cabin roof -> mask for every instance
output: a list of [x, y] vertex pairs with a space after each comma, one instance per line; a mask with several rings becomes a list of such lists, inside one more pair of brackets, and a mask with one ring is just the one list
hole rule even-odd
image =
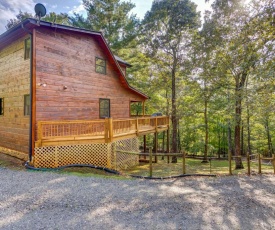
[[93, 36], [99, 43], [103, 48], [106, 53], [109, 60], [112, 65], [114, 65], [115, 69], [119, 76], [119, 78], [123, 86], [128, 89], [145, 99], [149, 98], [148, 96], [136, 89], [130, 86], [123, 72], [120, 67], [119, 63], [123, 64], [130, 67], [131, 65], [119, 57], [114, 55], [111, 50], [107, 43], [106, 39], [104, 37], [101, 32], [93, 31], [81, 28], [64, 25], [43, 21], [39, 21], [32, 18], [28, 18], [13, 27], [0, 35], [0, 50], [1, 50], [8, 45], [20, 38], [28, 34], [30, 34], [33, 29], [37, 27], [44, 27], [57, 29], [86, 34]]
[[123, 64], [129, 67], [132, 67], [132, 65], [127, 62], [119, 57], [115, 55], [114, 56], [115, 58], [118, 62]]

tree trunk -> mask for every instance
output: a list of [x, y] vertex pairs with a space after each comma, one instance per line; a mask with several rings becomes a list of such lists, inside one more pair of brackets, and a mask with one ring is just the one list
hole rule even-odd
[[272, 145], [270, 132], [269, 125], [269, 120], [270, 119], [266, 118], [266, 122], [265, 126], [267, 134], [268, 148], [268, 152], [270, 157], [272, 157], [273, 149]]
[[232, 141], [232, 136], [231, 125], [229, 121], [228, 124], [228, 155], [230, 151], [231, 155], [233, 155], [234, 151], [233, 152]]
[[235, 161], [235, 165], [236, 163], [235, 169], [242, 169], [244, 168], [242, 163], [241, 154], [241, 107], [242, 97], [241, 90], [242, 90], [238, 83], [237, 85], [236, 83], [236, 90], [235, 97], [236, 95], [235, 112], [235, 157], [236, 155]]
[[181, 143], [180, 132], [180, 128], [178, 124], [178, 151], [181, 151]]
[[[172, 118], [171, 116], [172, 124], [172, 149], [173, 153], [177, 153], [178, 151], [178, 143], [177, 139], [178, 135], [177, 136], [178, 126], [177, 112], [176, 99], [176, 62], [175, 51], [174, 54], [174, 61], [172, 71]], [[172, 159], [172, 163], [177, 163], [177, 157], [173, 156]]]
[[226, 141], [225, 132], [225, 127], [223, 126], [222, 138], [223, 148], [222, 147], [223, 151], [223, 158], [225, 158], [226, 148], [226, 143], [225, 139]]
[[[162, 146], [162, 152], [165, 153], [165, 132], [166, 134], [165, 130], [163, 133]], [[163, 155], [161, 159], [164, 160], [164, 156]]]
[[248, 93], [248, 80], [247, 78], [246, 85], [246, 101], [247, 117], [247, 149], [248, 155], [252, 155], [251, 144], [251, 137], [250, 122], [250, 112], [249, 108]]
[[205, 106], [204, 109], [204, 115], [205, 131], [205, 136], [204, 151], [204, 155], [202, 163], [208, 163], [208, 134], [209, 136], [208, 131], [209, 133], [208, 126], [208, 103], [207, 98], [205, 98], [204, 105]]

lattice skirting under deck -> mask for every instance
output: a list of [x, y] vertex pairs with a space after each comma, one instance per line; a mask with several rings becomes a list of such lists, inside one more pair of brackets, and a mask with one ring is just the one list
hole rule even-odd
[[117, 152], [116, 150], [119, 150], [133, 152], [137, 152], [140, 150], [138, 149], [139, 143], [137, 136], [136, 138], [127, 139], [114, 142], [110, 143], [98, 144], [69, 145], [63, 146], [48, 146], [37, 148], [35, 148], [35, 153], [32, 164], [38, 168], [55, 168], [68, 165], [75, 164], [90, 164], [103, 167], [107, 167], [112, 169], [119, 170], [134, 166], [138, 164], [138, 156], [134, 155]]

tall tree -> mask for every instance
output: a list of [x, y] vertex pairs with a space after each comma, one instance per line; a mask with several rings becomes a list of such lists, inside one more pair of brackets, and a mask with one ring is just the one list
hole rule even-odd
[[[242, 110], [242, 103], [244, 95], [245, 82], [253, 69], [260, 63], [263, 57], [261, 52], [265, 47], [269, 39], [263, 38], [262, 34], [265, 29], [261, 24], [267, 19], [261, 13], [260, 15], [261, 6], [255, 3], [252, 8], [245, 4], [245, 2], [236, 0], [215, 0], [213, 4], [212, 25], [214, 25], [217, 32], [216, 35], [220, 41], [216, 49], [216, 54], [219, 68], [223, 70], [224, 74], [230, 79], [234, 80], [234, 87], [235, 93], [234, 97], [235, 101], [235, 123], [234, 135], [236, 162], [236, 169], [243, 168], [242, 162], [240, 157], [241, 153], [241, 132]], [[253, 12], [253, 7], [258, 8], [258, 11]]]
[[10, 19], [7, 21], [7, 25], [5, 26], [7, 30], [18, 24], [22, 21], [27, 18], [32, 18], [33, 16], [33, 15], [27, 12], [22, 12], [20, 9], [19, 14], [16, 15], [16, 18]]
[[172, 152], [178, 152], [178, 121], [179, 119], [177, 111], [177, 103], [176, 80], [179, 77], [181, 68], [183, 64], [188, 58], [188, 51], [191, 40], [190, 34], [200, 26], [199, 14], [196, 10], [196, 5], [192, 2], [188, 0], [166, 0], [158, 1], [154, 0], [152, 5], [151, 10], [147, 12], [142, 23], [142, 27], [143, 41], [148, 55], [156, 60], [155, 64], [164, 68], [158, 68], [159, 72], [164, 71], [168, 75], [171, 80], [171, 85], [169, 86], [171, 90], [171, 103], [172, 109], [171, 113], [172, 125]]
[[[70, 23], [68, 14], [64, 13], [57, 14], [53, 12], [49, 12], [51, 13], [46, 14], [46, 16], [42, 18], [42, 20], [50, 22], [57, 23], [67, 25], [71, 24]], [[19, 11], [19, 14], [17, 14], [15, 19], [12, 19], [8, 20], [8, 22], [6, 26], [6, 29], [9, 29], [18, 24], [22, 21], [27, 18], [35, 18], [35, 15], [32, 15], [31, 13]]]
[[136, 6], [130, 2], [126, 2], [119, 0], [83, 0], [84, 6], [87, 12], [87, 17], [86, 19], [81, 16], [76, 14], [74, 17], [71, 17], [71, 23], [75, 26], [83, 27], [97, 31], [101, 31], [104, 35], [113, 51], [116, 52], [127, 45], [136, 37], [139, 21], [135, 15], [129, 13]]

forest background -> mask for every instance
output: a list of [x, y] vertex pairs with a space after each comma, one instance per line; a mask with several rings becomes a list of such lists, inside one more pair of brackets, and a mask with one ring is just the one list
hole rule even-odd
[[[158, 112], [171, 117], [171, 152], [177, 152], [183, 150], [191, 154], [202, 154], [206, 162], [209, 155], [217, 154], [218, 156], [230, 154], [238, 156], [255, 153], [260, 153], [270, 157], [274, 152], [275, 126], [275, 48], [275, 4], [273, 0], [252, 0], [248, 1], [232, 0], [214, 0], [210, 11], [206, 11], [202, 22], [196, 4], [190, 0], [154, 0], [151, 9], [145, 14], [144, 19], [140, 20], [130, 11], [135, 7], [134, 3], [118, 0], [82, 0], [87, 12], [87, 17], [77, 14], [70, 16], [65, 13], [58, 14], [51, 12], [46, 15], [43, 20], [102, 32], [113, 52], [134, 66], [127, 70], [127, 79], [131, 85], [139, 89], [151, 97], [146, 106], [146, 114]], [[6, 26], [7, 30], [25, 19], [36, 16], [28, 12], [20, 12], [15, 18], [9, 20]], [[140, 115], [142, 110], [141, 105], [137, 104], [131, 108], [133, 114]], [[236, 168], [243, 168], [241, 157], [236, 159]]]

